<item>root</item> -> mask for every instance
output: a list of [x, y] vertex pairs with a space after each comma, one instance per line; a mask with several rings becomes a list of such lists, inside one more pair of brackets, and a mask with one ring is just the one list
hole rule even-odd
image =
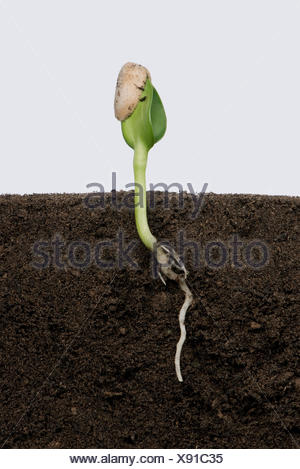
[[185, 294], [185, 300], [179, 313], [179, 322], [181, 334], [178, 342], [176, 347], [175, 362], [175, 368], [178, 380], [182, 382], [183, 380], [180, 367], [180, 358], [183, 344], [184, 344], [186, 337], [185, 319], [186, 313], [193, 300], [193, 296], [184, 279], [179, 279], [179, 285], [181, 289]]
[[187, 310], [193, 301], [193, 296], [186, 283], [187, 271], [182, 261], [173, 248], [158, 244], [155, 249], [156, 259], [160, 269], [159, 272], [159, 276], [165, 286], [166, 283], [162, 274], [163, 274], [169, 279], [177, 281], [181, 289], [185, 294], [185, 300], [179, 313], [179, 322], [181, 334], [176, 347], [175, 362], [175, 368], [178, 380], [181, 382], [183, 381], [180, 368], [180, 360], [182, 348], [186, 337], [185, 318]]

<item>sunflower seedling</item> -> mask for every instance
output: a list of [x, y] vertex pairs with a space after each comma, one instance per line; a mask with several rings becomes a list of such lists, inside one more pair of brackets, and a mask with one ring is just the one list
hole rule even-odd
[[186, 283], [187, 272], [183, 263], [174, 249], [159, 242], [151, 232], [148, 224], [147, 215], [146, 190], [146, 169], [149, 150], [162, 138], [166, 130], [166, 117], [163, 105], [159, 96], [151, 81], [150, 73], [146, 68], [140, 65], [129, 62], [122, 67], [118, 76], [115, 95], [114, 109], [116, 118], [121, 122], [122, 133], [126, 142], [134, 151], [133, 163], [135, 184], [134, 200], [135, 204], [135, 218], [137, 230], [141, 240], [146, 247], [153, 252], [157, 262], [161, 280], [166, 284], [164, 276], [178, 282], [179, 286], [185, 295], [185, 300], [179, 314], [179, 320], [181, 335], [176, 347], [175, 362], [176, 373], [179, 381], [183, 381], [180, 368], [180, 359], [182, 347], [186, 337], [185, 322], [186, 311], [193, 301], [192, 294]]

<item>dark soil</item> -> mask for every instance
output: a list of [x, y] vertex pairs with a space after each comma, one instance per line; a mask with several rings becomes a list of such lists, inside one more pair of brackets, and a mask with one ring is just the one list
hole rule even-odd
[[[203, 209], [196, 219], [191, 218], [193, 199], [189, 194], [185, 196], [183, 209], [179, 208], [177, 194], [171, 194], [170, 209], [163, 209], [164, 194], [155, 192], [155, 207], [149, 212], [149, 223], [154, 234], [172, 242], [176, 248], [179, 230], [185, 230], [185, 239], [196, 242], [202, 250], [209, 242], [218, 240], [228, 247], [234, 232], [244, 244], [239, 250], [239, 268], [231, 248], [226, 265], [217, 269], [209, 265], [201, 249], [199, 266], [193, 260], [193, 248], [189, 245], [184, 256], [195, 301], [186, 318], [187, 336], [181, 360], [184, 383], [178, 383], [174, 368], [174, 353], [179, 336], [178, 313], [184, 299], [176, 284], [169, 281], [166, 287], [151, 275], [151, 255], [138, 240], [132, 210], [127, 208], [116, 210], [110, 194], [106, 194], [106, 208], [88, 209], [84, 203], [84, 195], [64, 195], [0, 196], [1, 225], [0, 242], [0, 373], [0, 434], [3, 448], [294, 448], [299, 446], [299, 398], [300, 378], [297, 366], [299, 329], [299, 232], [296, 225], [299, 220], [300, 198], [289, 197], [207, 194]], [[74, 259], [70, 259], [70, 243], [81, 241], [94, 247], [103, 240], [114, 240], [114, 244], [100, 251], [103, 260], [119, 259], [118, 232], [124, 235], [124, 245], [137, 240], [129, 255], [139, 265], [137, 270], [125, 260], [109, 269], [97, 266], [91, 254], [91, 265], [80, 269], [74, 262], [83, 262], [86, 253], [79, 248]], [[268, 247], [268, 263], [259, 269], [248, 264], [245, 246], [258, 239]], [[64, 243], [56, 253], [53, 245], [43, 247], [44, 257], [33, 253], [33, 244], [40, 239], [49, 244], [56, 236]], [[262, 251], [258, 247], [252, 249], [251, 263], [260, 263]], [[219, 263], [219, 249], [211, 250], [211, 262]], [[51, 262], [48, 267], [37, 269], [33, 264], [46, 262], [48, 255]], [[118, 204], [129, 193], [117, 193]]]

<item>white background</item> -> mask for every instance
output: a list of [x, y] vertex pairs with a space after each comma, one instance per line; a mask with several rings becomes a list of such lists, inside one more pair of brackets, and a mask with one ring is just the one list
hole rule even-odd
[[[46, 469], [72, 467], [69, 456], [96, 456], [100, 462], [100, 466], [92, 463], [80, 464], [73, 463], [74, 467], [96, 467], [134, 469], [141, 467], [147, 469], [151, 468], [170, 469], [185, 467], [192, 468], [203, 468], [207, 467], [221, 469], [242, 469], [264, 468], [281, 469], [286, 467], [290, 469], [299, 469], [299, 450], [286, 450], [280, 449], [274, 450], [252, 449], [204, 449], [201, 448], [197, 449], [129, 449], [110, 449], [106, 450], [92, 449], [55, 449], [46, 449], [2, 450], [0, 453], [0, 461], [4, 465], [1, 467], [14, 468], [21, 467], [25, 469], [39, 469], [42, 467]], [[128, 456], [135, 457], [135, 462], [131, 465], [128, 463], [101, 463], [101, 457], [107, 457], [108, 455], [115, 456]], [[150, 456], [153, 462], [153, 456], [164, 456], [164, 463], [142, 463], [137, 462], [142, 455], [144, 461], [144, 456]], [[198, 455], [199, 462], [185, 463], [179, 462], [178, 454], [182, 455], [192, 454], [194, 457]], [[210, 454], [221, 454], [223, 458], [223, 462], [219, 463], [201, 462], [200, 455], [209, 455], [202, 458], [205, 461], [214, 459]], [[169, 462], [169, 458], [174, 460]], [[185, 461], [186, 456], [182, 457]]]
[[295, 0], [253, 0], [249, 1], [215, 0], [106, 0], [0, 0], [0, 152], [1, 158], [0, 193], [87, 192], [86, 185], [93, 182], [102, 183], [107, 191], [111, 191], [111, 172], [117, 171], [117, 189], [132, 181], [132, 151], [123, 141], [119, 122], [114, 118], [113, 107], [115, 83], [120, 68], [127, 61], [139, 62], [150, 69], [153, 82], [163, 100], [168, 120], [167, 134], [150, 152], [148, 168], [148, 182], [180, 182], [185, 190], [189, 181], [198, 192], [206, 181], [210, 192], [223, 193], [299, 194], [300, 112], [300, 2]]

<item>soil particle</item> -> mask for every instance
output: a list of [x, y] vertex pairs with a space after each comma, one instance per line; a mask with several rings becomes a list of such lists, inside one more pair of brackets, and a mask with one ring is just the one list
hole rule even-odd
[[261, 329], [262, 326], [260, 326], [262, 325], [254, 321], [253, 320], [250, 324], [251, 329], [252, 329], [256, 330]]

